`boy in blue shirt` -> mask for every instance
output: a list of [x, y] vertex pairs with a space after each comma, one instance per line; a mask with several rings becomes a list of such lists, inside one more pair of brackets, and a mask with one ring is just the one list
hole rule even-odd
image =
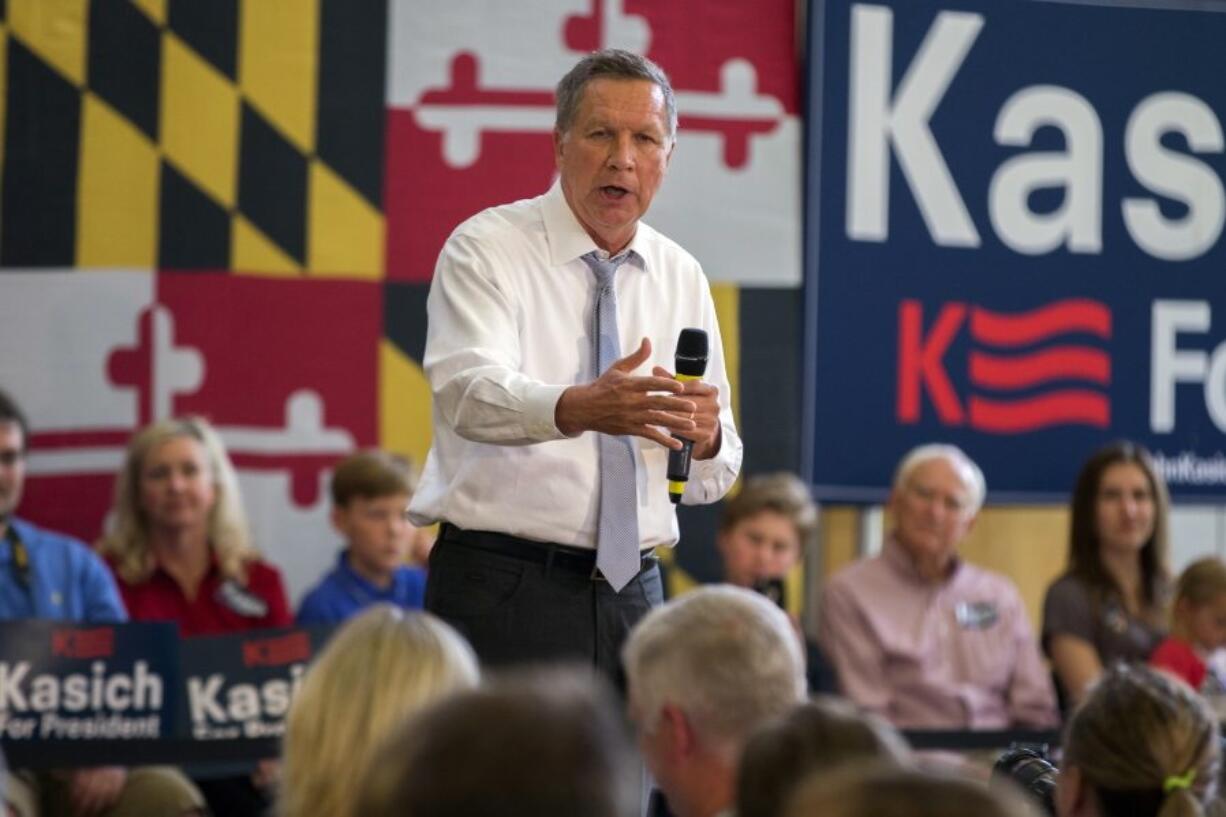
[[416, 530], [407, 520], [405, 512], [412, 494], [412, 475], [406, 462], [382, 451], [370, 450], [351, 455], [336, 467], [331, 484], [333, 507], [330, 522], [347, 543], [336, 565], [303, 599], [297, 615], [298, 625], [340, 623], [375, 602], [388, 602], [407, 609], [420, 609], [423, 605], [426, 575], [424, 569], [407, 566], [406, 561]]

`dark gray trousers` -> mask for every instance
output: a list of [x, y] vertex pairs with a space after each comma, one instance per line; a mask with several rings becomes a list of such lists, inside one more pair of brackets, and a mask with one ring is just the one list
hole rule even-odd
[[444, 534], [431, 553], [425, 599], [426, 609], [451, 624], [468, 639], [485, 667], [494, 668], [518, 664], [566, 661], [589, 663], [625, 691], [619, 653], [629, 631], [649, 610], [663, 602], [663, 587], [658, 565], [653, 562], [617, 594], [604, 582], [581, 570], [480, 549], [448, 539], [445, 526]]

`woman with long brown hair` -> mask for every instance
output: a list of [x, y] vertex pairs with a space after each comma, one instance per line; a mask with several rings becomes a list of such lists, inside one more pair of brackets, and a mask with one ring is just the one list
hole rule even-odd
[[1112, 663], [1144, 663], [1165, 634], [1165, 611], [1170, 589], [1167, 530], [1169, 503], [1165, 485], [1146, 449], [1132, 442], [1120, 441], [1100, 449], [1085, 463], [1077, 480], [1072, 499], [1068, 571], [1049, 587], [1044, 604], [1043, 643], [1067, 706], [1079, 702], [1088, 686]]

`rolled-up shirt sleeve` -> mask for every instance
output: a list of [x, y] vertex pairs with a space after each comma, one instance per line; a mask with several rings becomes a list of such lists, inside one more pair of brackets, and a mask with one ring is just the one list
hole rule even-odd
[[504, 445], [523, 445], [563, 438], [555, 423], [556, 404], [567, 385], [547, 384], [526, 376], [520, 371], [520, 337], [513, 296], [499, 286], [495, 272], [499, 263], [510, 263], [509, 259], [496, 258], [497, 250], [488, 242], [478, 242], [461, 233], [450, 237], [439, 258], [428, 301], [428, 343], [424, 367], [440, 416], [458, 435], [471, 441]]

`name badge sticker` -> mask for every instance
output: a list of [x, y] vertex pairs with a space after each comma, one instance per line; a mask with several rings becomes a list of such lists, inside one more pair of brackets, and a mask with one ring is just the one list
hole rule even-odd
[[262, 598], [242, 587], [236, 582], [232, 580], [227, 580], [218, 587], [215, 596], [216, 600], [222, 605], [233, 612], [243, 617], [256, 619], [265, 617], [268, 613], [268, 605]]
[[963, 629], [972, 630], [984, 630], [989, 629], [995, 625], [999, 619], [999, 612], [994, 602], [985, 601], [983, 602], [959, 602], [955, 608], [955, 614], [958, 625]]

